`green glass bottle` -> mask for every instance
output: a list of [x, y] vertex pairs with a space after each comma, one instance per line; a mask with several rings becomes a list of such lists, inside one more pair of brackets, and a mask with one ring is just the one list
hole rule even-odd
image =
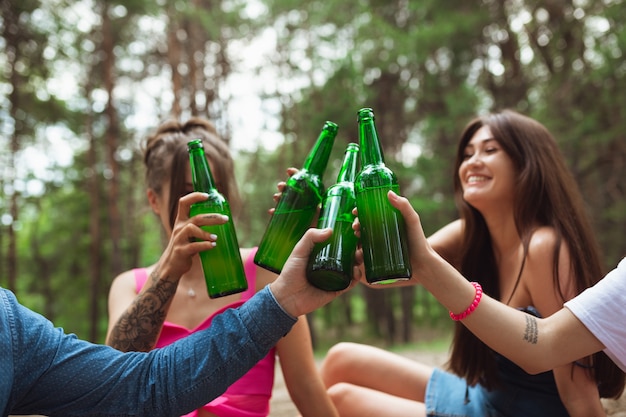
[[216, 188], [204, 150], [201, 138], [188, 142], [188, 147], [193, 186], [195, 191], [203, 192], [209, 195], [208, 200], [192, 204], [190, 211], [190, 217], [204, 213], [219, 213], [229, 216], [229, 222], [219, 225], [202, 227], [202, 229], [218, 236], [217, 244], [213, 249], [205, 251], [199, 253], [205, 277], [209, 298], [216, 298], [245, 291], [248, 287], [234, 225], [229, 205], [225, 198]]
[[357, 172], [359, 146], [355, 143], [350, 143], [347, 148], [336, 183], [328, 189], [324, 197], [317, 226], [319, 228], [333, 228], [333, 235], [326, 241], [315, 245], [309, 258], [307, 269], [307, 278], [311, 284], [321, 289], [329, 291], [339, 291], [348, 287], [353, 278], [354, 255], [359, 241], [351, 227], [355, 217], [352, 211], [356, 205], [354, 182]]
[[390, 189], [399, 194], [399, 187], [396, 176], [385, 164], [374, 121], [374, 115], [372, 109], [368, 108], [358, 110], [358, 122], [361, 162], [361, 169], [355, 181], [356, 202], [361, 229], [361, 244], [363, 250], [365, 273], [368, 282], [374, 284], [383, 284], [411, 278], [411, 269], [404, 219], [400, 212], [392, 206], [388, 199], [387, 194]]
[[276, 273], [280, 273], [293, 248], [312, 224], [325, 191], [322, 180], [323, 174], [326, 168], [338, 129], [335, 123], [327, 121], [324, 126], [314, 146], [309, 153], [302, 169], [288, 179], [284, 190], [266, 229], [254, 259], [255, 264]]

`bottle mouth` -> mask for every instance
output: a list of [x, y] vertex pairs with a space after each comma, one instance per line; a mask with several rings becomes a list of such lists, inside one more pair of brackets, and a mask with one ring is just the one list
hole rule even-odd
[[374, 114], [372, 109], [370, 108], [362, 108], [357, 112], [358, 118], [358, 120], [370, 119], [374, 119]]
[[202, 140], [200, 138], [189, 141], [187, 144], [188, 149], [190, 150], [194, 149], [203, 148]]
[[337, 132], [338, 128], [338, 125], [335, 123], [331, 121], [326, 121], [324, 127], [324, 129], [329, 131], [336, 132]]

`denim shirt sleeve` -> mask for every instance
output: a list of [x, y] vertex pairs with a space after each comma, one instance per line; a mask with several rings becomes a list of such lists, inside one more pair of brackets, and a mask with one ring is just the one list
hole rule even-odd
[[51, 416], [130, 416], [181, 415], [200, 407], [221, 394], [263, 357], [294, 324], [296, 320], [284, 312], [267, 287], [237, 309], [230, 309], [216, 317], [209, 328], [185, 338], [169, 346], [146, 353], [136, 352], [123, 353], [110, 347], [82, 341], [54, 327], [50, 321], [20, 305], [9, 291], [0, 288], [0, 409], [3, 414], [41, 414]]

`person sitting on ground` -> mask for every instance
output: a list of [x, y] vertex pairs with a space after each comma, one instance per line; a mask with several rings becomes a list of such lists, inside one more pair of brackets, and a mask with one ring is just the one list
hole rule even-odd
[[[237, 294], [213, 299], [208, 296], [203, 270], [199, 256], [193, 256], [191, 268], [180, 278], [179, 285], [162, 294], [165, 300], [162, 310], [149, 319], [154, 322], [150, 329], [145, 329], [140, 310], [127, 310], [144, 292], [153, 290], [158, 283], [148, 279], [155, 266], [128, 270], [115, 278], [109, 293], [109, 326], [107, 344], [123, 351], [147, 351], [169, 345], [173, 342], [210, 326], [213, 320], [225, 310], [243, 304], [257, 292], [276, 279], [277, 275], [255, 265], [253, 261], [257, 247], [240, 249], [249, 290]], [[309, 327], [305, 316], [301, 316], [288, 335], [280, 340], [275, 347], [245, 375], [229, 387], [223, 395], [184, 417], [242, 416], [251, 417], [266, 417], [269, 413], [275, 373], [275, 361], [278, 357], [288, 391], [301, 414], [306, 417], [339, 417], [326, 391], [314, 359]], [[204, 118], [193, 117], [183, 123], [173, 120], [165, 121], [147, 139], [144, 152], [147, 186], [147, 195], [150, 206], [159, 219], [166, 237], [171, 235], [172, 225], [177, 213], [177, 205], [172, 203], [193, 190], [187, 142], [201, 138], [216, 186], [229, 203], [236, 221], [241, 204], [234, 171], [234, 163], [226, 143], [219, 136], [213, 124]]]
[[[309, 229], [293, 250], [280, 276], [238, 308], [226, 310], [215, 319], [210, 327], [163, 348], [147, 352], [121, 352], [108, 346], [96, 345], [66, 334], [42, 316], [19, 304], [11, 291], [0, 288], [0, 407], [3, 416], [33, 414], [56, 416], [173, 416], [190, 412], [217, 397], [268, 353], [275, 344], [289, 332], [299, 317], [325, 305], [343, 292], [326, 292], [311, 286], [306, 279], [306, 263], [314, 244], [329, 239], [332, 229]], [[177, 216], [168, 245], [150, 276], [157, 285], [137, 298], [130, 309], [143, 309], [146, 317], [154, 317], [154, 312], [162, 309], [165, 299], [162, 294], [177, 286], [182, 275], [191, 268], [193, 257], [200, 251], [209, 250], [219, 243], [199, 226], [221, 224], [226, 221], [222, 215], [204, 214], [188, 218], [191, 203], [206, 200], [207, 194], [192, 193], [180, 199]], [[361, 274], [357, 267], [355, 277]]]
[[[453, 181], [460, 218], [445, 226], [427, 239], [431, 247], [465, 276], [481, 284], [486, 293], [509, 306], [526, 310], [537, 316], [549, 316], [562, 308], [564, 303], [594, 284], [602, 277], [601, 256], [581, 194], [552, 134], [537, 121], [511, 110], [507, 110], [475, 118], [465, 128], [458, 143]], [[600, 397], [611, 398], [624, 389], [624, 376], [616, 365], [602, 352], [537, 375], [530, 375], [491, 349], [461, 324], [456, 323], [448, 369], [432, 368], [376, 347], [351, 343], [339, 343], [330, 349], [322, 365], [322, 376], [341, 417], [427, 415], [483, 416], [493, 414], [540, 417], [600, 415], [604, 412]], [[409, 285], [416, 281], [382, 286]]]

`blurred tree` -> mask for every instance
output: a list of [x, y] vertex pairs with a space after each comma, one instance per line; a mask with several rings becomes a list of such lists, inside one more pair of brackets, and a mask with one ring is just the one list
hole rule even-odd
[[[624, 9], [622, 2], [591, 1], [587, 2], [479, 1], [462, 3], [447, 1], [408, 2], [404, 1], [385, 2], [373, 0], [356, 3], [333, 1], [315, 1], [305, 8], [290, 0], [267, 0], [269, 14], [278, 38], [274, 62], [281, 70], [281, 76], [293, 80], [306, 80], [286, 98], [283, 90], [274, 92], [282, 104], [282, 124], [296, 137], [308, 128], [301, 108], [318, 109], [320, 115], [337, 119], [341, 128], [353, 129], [354, 122], [345, 123], [343, 117], [364, 106], [373, 107], [388, 161], [401, 178], [401, 188], [421, 214], [427, 234], [456, 217], [452, 196], [452, 166], [458, 134], [469, 120], [481, 112], [510, 108], [529, 114], [548, 126], [559, 140], [585, 195], [598, 197], [588, 199], [603, 246], [609, 252], [607, 264], [613, 265], [626, 246], [616, 238], [614, 230], [624, 230], [623, 189], [614, 179], [623, 177], [624, 143], [622, 134], [602, 133], [606, 126], [620, 126], [609, 114], [620, 118], [624, 107], [611, 98], [603, 106], [596, 91], [612, 91], [606, 85], [621, 86], [623, 72], [619, 69], [623, 49], [620, 42]], [[401, 320], [402, 340], [411, 339], [409, 328], [413, 320], [414, 288], [399, 297], [387, 294], [365, 292], [373, 332], [393, 342], [399, 334], [395, 320]], [[583, 139], [591, 133], [605, 139], [595, 142]], [[603, 157], [604, 148], [612, 155]], [[608, 194], [605, 184], [612, 184]]]
[[6, 70], [2, 72], [2, 84], [10, 86], [3, 100], [2, 117], [6, 123], [1, 131], [9, 139], [3, 148], [9, 151], [2, 159], [5, 164], [3, 179], [3, 186], [0, 191], [7, 199], [4, 205], [10, 220], [0, 228], [0, 233], [7, 236], [6, 246], [0, 247], [6, 267], [6, 287], [16, 292], [17, 271], [17, 229], [19, 221], [21, 186], [17, 171], [16, 161], [18, 154], [32, 139], [38, 118], [28, 110], [31, 105], [39, 100], [35, 86], [37, 81], [41, 82], [46, 77], [47, 69], [44, 64], [43, 51], [46, 45], [45, 34], [40, 31], [30, 18], [37, 2], [29, 1], [20, 2], [19, 7], [6, 0], [1, 0], [0, 11], [3, 24], [0, 28], [0, 35], [4, 42]]
[[[93, 2], [58, 0], [13, 2], [0, 0], [1, 16], [0, 129], [0, 188], [0, 257], [1, 282], [63, 326], [93, 340], [103, 340], [105, 302], [110, 280], [121, 270], [154, 262], [162, 249], [162, 236], [146, 207], [140, 151], [143, 138], [162, 120], [200, 115], [212, 119], [227, 142], [231, 136], [232, 77], [255, 56], [236, 55], [259, 32], [274, 41], [256, 69], [264, 111], [269, 114], [264, 127], [285, 139], [274, 152], [253, 144], [236, 155], [237, 176], [246, 205], [236, 224], [242, 245], [256, 245], [265, 229], [277, 182], [286, 179], [286, 167], [299, 167], [326, 119], [341, 126], [325, 183], [334, 177], [346, 143], [357, 140], [355, 112], [362, 107], [373, 107], [387, 162], [398, 175], [402, 191], [421, 214], [427, 235], [456, 217], [451, 172], [458, 135], [466, 123], [477, 114], [510, 106], [543, 122], [556, 136], [585, 196], [610, 268], [626, 252], [625, 143], [621, 121], [626, 117], [626, 99], [618, 93], [625, 86], [626, 8], [621, 0], [555, 1], [506, 0], [444, 1], [366, 0], [360, 2], [271, 0], [248, 2], [241, 0], [191, 0]], [[438, 324], [445, 311], [419, 287], [372, 292], [360, 287], [311, 317], [316, 329], [324, 325], [324, 336], [364, 330], [363, 337], [381, 337], [389, 344], [419, 338], [415, 325]], [[49, 165], [44, 176], [23, 163], [27, 149], [43, 149], [48, 156], [55, 155], [53, 138], [59, 136], [76, 151], [69, 166]], [[43, 190], [33, 193], [23, 185], [37, 183]]]

